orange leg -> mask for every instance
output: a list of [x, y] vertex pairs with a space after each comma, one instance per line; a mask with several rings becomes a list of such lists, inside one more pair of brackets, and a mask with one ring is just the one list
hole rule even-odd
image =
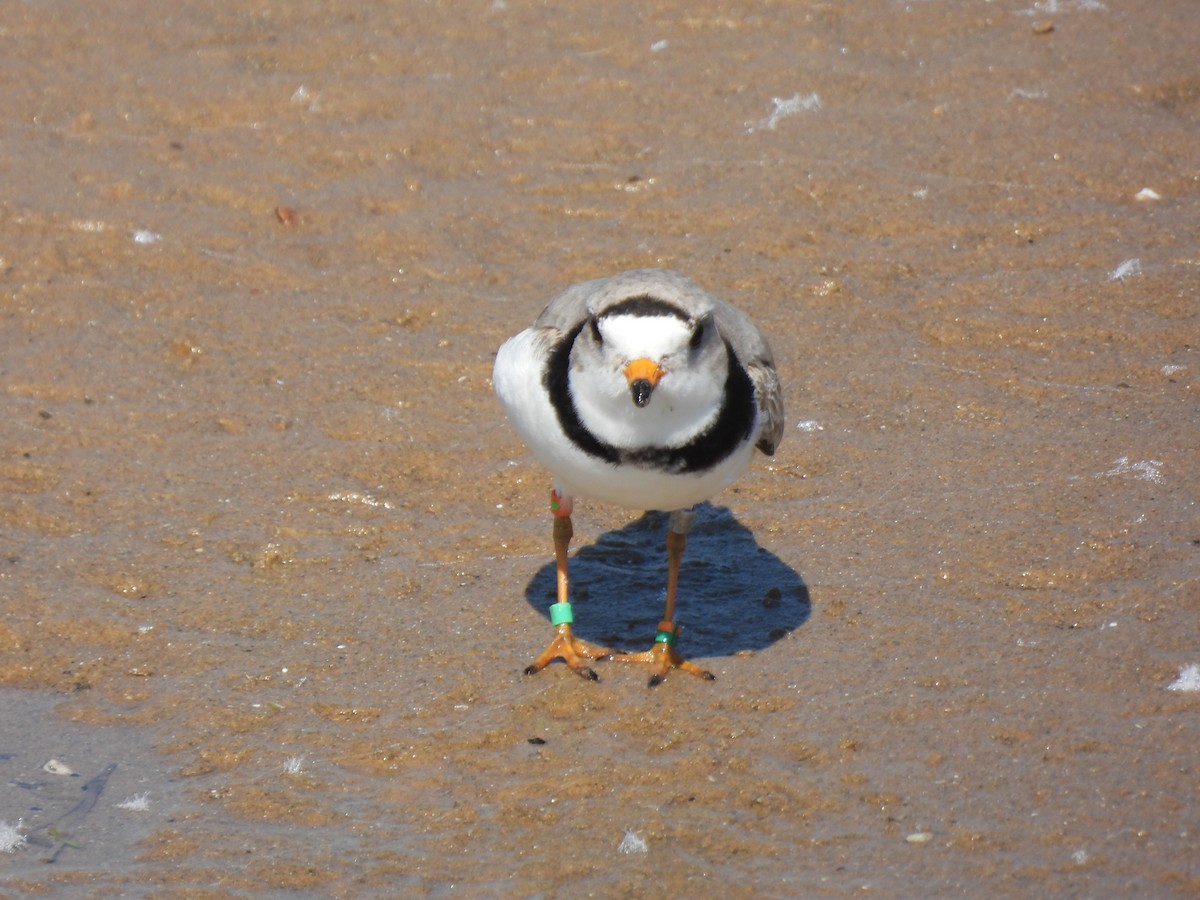
[[619, 661], [649, 663], [653, 669], [648, 685], [653, 687], [661, 683], [671, 669], [676, 668], [707, 680], [716, 680], [714, 675], [682, 657], [675, 648], [680, 628], [673, 623], [674, 611], [680, 565], [686, 545], [686, 536], [694, 517], [690, 511], [676, 511], [671, 514], [666, 542], [668, 561], [668, 572], [666, 602], [663, 615], [653, 647], [646, 652], [629, 654], [615, 653], [612, 658]]
[[611, 657], [611, 650], [590, 644], [575, 637], [571, 629], [573, 615], [569, 599], [568, 554], [569, 544], [573, 536], [573, 528], [570, 516], [572, 505], [571, 498], [559, 495], [556, 490], [551, 492], [551, 508], [554, 516], [553, 532], [556, 560], [557, 586], [557, 603], [551, 607], [551, 619], [556, 632], [547, 648], [524, 670], [527, 675], [534, 674], [544, 668], [555, 659], [562, 659], [572, 670], [590, 680], [599, 680], [597, 675], [584, 661]]

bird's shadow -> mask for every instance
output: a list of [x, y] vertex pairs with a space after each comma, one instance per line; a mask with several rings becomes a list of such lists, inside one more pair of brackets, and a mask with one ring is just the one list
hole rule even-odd
[[[685, 656], [710, 657], [731, 655], [742, 650], [762, 650], [806, 623], [811, 611], [808, 587], [798, 573], [756, 542], [752, 533], [726, 508], [705, 503], [698, 506], [681, 566], [675, 621], [682, 624], [681, 648]], [[667, 514], [650, 512], [625, 527], [602, 534], [595, 544], [583, 547], [569, 559], [571, 601], [574, 608], [573, 633], [585, 640], [625, 651], [645, 650], [652, 642], [663, 610], [667, 570], [665, 543]], [[556, 598], [556, 569], [553, 558], [533, 576], [525, 592], [526, 600], [545, 615]]]

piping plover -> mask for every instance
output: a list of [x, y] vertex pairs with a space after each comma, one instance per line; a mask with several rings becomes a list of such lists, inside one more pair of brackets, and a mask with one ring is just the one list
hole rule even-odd
[[[505, 342], [496, 358], [492, 382], [508, 418], [538, 460], [554, 475], [551, 504], [557, 573], [557, 601], [550, 609], [555, 634], [548, 648], [525, 670], [532, 675], [557, 658], [588, 679], [598, 678], [586, 661], [607, 658], [652, 664], [651, 686], [658, 684], [673, 667], [710, 679], [714, 676], [679, 655], [674, 611], [680, 563], [694, 515], [692, 508], [731, 484], [748, 469], [755, 448], [772, 455], [783, 434], [782, 396], [769, 345], [757, 327], [740, 311], [714, 297], [677, 272], [644, 268], [574, 285], [552, 299], [531, 326]], [[567, 562], [573, 502], [578, 496], [634, 509], [668, 511], [666, 605], [652, 650], [631, 655], [590, 644], [573, 636]]]

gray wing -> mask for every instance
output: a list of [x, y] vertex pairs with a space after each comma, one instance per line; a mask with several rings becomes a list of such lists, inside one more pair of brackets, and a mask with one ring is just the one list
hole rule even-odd
[[534, 328], [551, 328], [566, 334], [586, 319], [589, 313], [589, 303], [600, 288], [611, 279], [602, 278], [573, 285], [552, 298], [533, 323]]
[[765, 337], [749, 318], [738, 309], [713, 297], [714, 314], [720, 333], [725, 337], [744, 366], [751, 380], [760, 412], [761, 427], [756, 447], [767, 455], [773, 455], [782, 439], [784, 430], [784, 414], [782, 390], [774, 365], [773, 354]]
[[755, 394], [762, 416], [762, 425], [756, 447], [766, 455], [773, 455], [782, 438], [784, 430], [784, 415], [782, 391], [774, 366], [769, 363], [765, 365], [749, 365], [748, 371], [755, 390]]

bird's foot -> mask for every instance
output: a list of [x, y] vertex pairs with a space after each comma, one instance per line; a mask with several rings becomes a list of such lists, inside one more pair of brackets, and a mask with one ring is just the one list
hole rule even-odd
[[545, 651], [524, 670], [525, 675], [532, 675], [544, 668], [555, 659], [562, 659], [573, 671], [589, 680], [598, 681], [599, 677], [591, 667], [587, 665], [587, 661], [610, 658], [613, 652], [606, 648], [594, 645], [575, 637], [571, 630], [570, 624], [565, 623], [556, 625], [555, 634]]
[[650, 664], [652, 672], [648, 682], [648, 687], [654, 687], [661, 683], [671, 669], [678, 669], [706, 680], [715, 680], [714, 674], [685, 659], [676, 649], [679, 627], [665, 621], [659, 623], [659, 630], [652, 648], [647, 651], [636, 653], [612, 652], [611, 657], [614, 661]]

